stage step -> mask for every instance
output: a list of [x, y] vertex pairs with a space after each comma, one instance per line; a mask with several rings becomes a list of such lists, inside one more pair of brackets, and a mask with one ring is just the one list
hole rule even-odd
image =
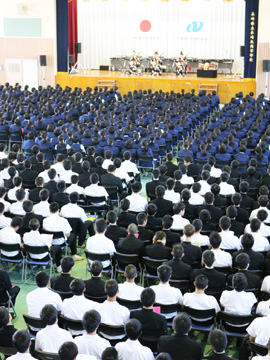
[[111, 88], [115, 89], [116, 85], [116, 80], [100, 80], [100, 78], [97, 82], [96, 86], [100, 88], [105, 88], [103, 87]]
[[218, 93], [218, 84], [200, 84], [202, 83], [199, 84], [198, 93], [203, 90], [206, 90], [206, 92], [211, 93], [215, 90], [217, 95]]

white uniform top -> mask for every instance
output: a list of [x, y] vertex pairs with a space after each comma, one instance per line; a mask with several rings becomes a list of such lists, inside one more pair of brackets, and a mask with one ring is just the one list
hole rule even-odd
[[56, 170], [56, 172], [58, 175], [65, 171], [64, 166], [63, 168], [63, 163], [60, 163], [58, 162], [54, 164], [51, 166], [51, 168]]
[[140, 340], [131, 340], [129, 339], [124, 342], [120, 342], [115, 345], [115, 347], [118, 353], [118, 356], [119, 360], [153, 360], [155, 359], [152, 352], [150, 348], [147, 347], [142, 345], [139, 341]]
[[[84, 295], [75, 295], [72, 297], [64, 300], [63, 302], [61, 314], [66, 317], [73, 320], [82, 320], [83, 317], [85, 313], [86, 312], [97, 308], [99, 304], [85, 298]], [[79, 331], [81, 330], [73, 330], [69, 329], [69, 330], [72, 335], [77, 335], [82, 334], [86, 331], [85, 330]]]
[[18, 201], [16, 202], [11, 204], [10, 209], [10, 213], [16, 215], [23, 216], [27, 213], [23, 210], [23, 203], [22, 201]]
[[222, 170], [218, 168], [217, 168], [214, 166], [211, 167], [210, 176], [215, 178], [219, 178], [222, 172]]
[[256, 309], [256, 313], [260, 315], [266, 316], [270, 315], [270, 300], [266, 300], [268, 301], [263, 301], [259, 302], [257, 307]]
[[[171, 286], [168, 284], [161, 284], [161, 283], [158, 285], [151, 286], [151, 287], [154, 291], [156, 295], [156, 302], [165, 305], [175, 304], [178, 303], [182, 303], [182, 294], [180, 290]], [[167, 318], [171, 318], [177, 314], [175, 313], [171, 313], [169, 314], [161, 314], [163, 315]]]
[[[254, 243], [252, 247], [252, 250], [256, 252], [267, 251], [270, 249], [269, 241], [263, 236], [260, 233], [256, 232], [249, 232], [251, 233], [254, 239]], [[241, 241], [243, 234], [240, 238], [240, 242]]]
[[179, 214], [176, 214], [172, 216], [173, 218], [173, 223], [171, 227], [171, 229], [176, 230], [183, 230], [185, 225], [186, 225], [190, 224], [189, 220], [188, 220], [184, 218]]
[[59, 347], [64, 343], [68, 341], [73, 341], [73, 339], [70, 333], [66, 330], [59, 328], [58, 324], [54, 324], [52, 325], [48, 325], [43, 329], [38, 332], [36, 336], [35, 347], [35, 349], [44, 351], [52, 353], [58, 353]]
[[252, 293], [248, 293], [244, 291], [238, 292], [235, 290], [230, 291], [226, 290], [222, 292], [220, 300], [220, 304], [224, 306], [224, 311], [232, 314], [239, 315], [249, 315], [253, 306], [257, 301], [256, 296]]
[[181, 200], [180, 194], [176, 192], [173, 190], [168, 190], [168, 188], [165, 192], [164, 199], [171, 201], [175, 204], [180, 202]]
[[[97, 184], [91, 184], [91, 185], [86, 187], [84, 190], [84, 195], [86, 196], [99, 197], [103, 197], [108, 198], [109, 196], [105, 188], [106, 187], [100, 186]], [[95, 205], [100, 206], [101, 206], [105, 204], [105, 202], [104, 201], [97, 204]]]
[[[259, 230], [258, 233], [264, 237], [266, 237], [270, 236], [270, 226], [266, 225], [263, 223], [262, 222]], [[252, 233], [251, 229], [250, 224], [247, 224], [244, 230], [244, 233]]]
[[84, 210], [76, 204], [68, 203], [61, 208], [60, 215], [65, 218], [80, 218], [84, 223], [87, 219], [87, 217]]
[[227, 267], [232, 266], [232, 256], [230, 255], [231, 254], [220, 249], [211, 249], [214, 253], [215, 256], [214, 267]]
[[229, 184], [225, 182], [221, 182], [220, 185], [220, 195], [232, 195], [236, 192], [234, 186]]
[[262, 356], [257, 355], [257, 356], [252, 357], [252, 360], [262, 360], [262, 359], [266, 360], [270, 360], [270, 355]]
[[33, 317], [40, 318], [40, 313], [42, 309], [46, 304], [50, 304], [54, 306], [57, 310], [58, 312], [62, 310], [62, 301], [60, 295], [50, 290], [46, 287], [42, 288], [37, 288], [34, 290], [28, 293], [26, 297], [26, 302], [28, 310], [28, 315]]
[[[41, 246], [46, 245], [49, 247], [51, 246], [52, 240], [52, 235], [46, 234], [40, 234], [38, 230], [34, 231], [32, 229], [32, 231], [25, 233], [23, 237], [23, 241], [26, 245], [37, 246]], [[46, 253], [38, 254], [31, 254], [31, 258], [34, 259], [43, 259], [47, 254], [48, 256], [48, 252], [44, 252]]]
[[33, 206], [33, 212], [38, 215], [40, 215], [44, 217], [49, 217], [51, 214], [49, 209], [50, 205], [48, 202], [49, 201], [42, 201]]
[[[63, 231], [64, 236], [72, 231], [72, 229], [67, 219], [66, 219], [62, 217], [57, 214], [51, 214], [50, 216], [44, 219], [43, 224], [43, 229], [49, 231], [59, 232]], [[60, 245], [64, 243], [65, 238], [60, 238], [58, 239], [53, 239], [52, 242], [53, 245]]]
[[248, 326], [246, 330], [249, 335], [255, 338], [255, 343], [266, 346], [270, 337], [270, 328], [269, 324], [270, 320], [270, 316], [265, 316], [267, 317], [259, 317], [253, 320], [251, 324]]
[[198, 193], [194, 193], [191, 189], [191, 196], [189, 200], [188, 199], [189, 203], [189, 204], [194, 205], [203, 205], [204, 203], [204, 198]]
[[96, 356], [97, 360], [100, 360], [103, 352], [106, 348], [111, 346], [110, 342], [96, 334], [97, 335], [91, 335], [84, 333], [86, 334], [84, 334], [73, 339], [73, 342], [77, 345], [79, 354], [85, 354], [93, 356]]
[[[209, 246], [209, 237], [207, 235], [203, 235], [199, 233], [195, 233], [192, 237], [191, 240], [191, 244], [193, 245], [197, 245], [197, 243], [201, 244], [198, 246]], [[183, 235], [182, 240], [185, 241], [185, 235]]]
[[74, 175], [79, 175], [71, 170], [65, 170], [62, 172], [61, 173], [59, 177], [59, 180], [63, 180], [64, 181], [68, 184], [71, 184], [71, 176]]
[[0, 229], [7, 227], [9, 227], [11, 223], [11, 220], [13, 220], [9, 217], [4, 216], [6, 215], [0, 215]]
[[216, 314], [220, 311], [220, 307], [215, 297], [204, 293], [202, 294], [198, 294], [194, 292], [192, 293], [185, 293], [183, 297], [182, 304], [185, 306], [195, 309], [200, 310], [215, 309]]
[[[109, 301], [107, 300], [101, 304], [100, 305], [98, 309], [99, 314], [100, 312], [101, 318], [101, 323], [118, 326], [125, 325], [128, 321], [130, 317], [130, 311], [126, 307], [119, 304], [115, 301]], [[106, 338], [111, 339], [120, 339], [124, 337], [124, 335], [115, 336], [111, 337], [106, 335]]]
[[127, 173], [132, 172], [134, 174], [139, 174], [139, 172], [136, 164], [129, 160], [126, 160], [122, 162], [120, 168], [121, 169], [125, 170]]
[[270, 290], [270, 275], [269, 275], [267, 276], [263, 279], [263, 281], [261, 287], [261, 291], [264, 291], [269, 292]]
[[183, 175], [180, 181], [181, 183], [182, 184], [187, 185], [191, 185], [195, 182], [194, 181], [193, 177], [190, 177], [186, 175], [188, 174], [183, 174]]
[[[17, 234], [13, 227], [6, 227], [0, 230], [0, 242], [6, 244], [21, 244], [21, 238], [19, 234]], [[2, 250], [1, 251], [1, 252], [4, 256], [13, 257], [17, 255], [18, 253], [18, 251], [7, 252]]]
[[238, 237], [235, 236], [233, 231], [222, 231], [220, 232], [221, 240], [222, 240], [220, 246], [221, 249], [235, 249], [239, 250], [241, 247], [241, 243]]
[[125, 283], [119, 284], [119, 292], [117, 295], [119, 298], [127, 300], [140, 300], [140, 298], [141, 294], [144, 289], [144, 288], [134, 283], [130, 283], [126, 281]]
[[107, 170], [109, 165], [113, 164], [113, 161], [109, 159], [105, 159], [102, 164], [102, 168]]
[[270, 223], [270, 210], [266, 207], [260, 206], [260, 207], [252, 211], [250, 215], [249, 220], [250, 221], [255, 218], [257, 218], [257, 215], [258, 211], [263, 210], [265, 210], [267, 212], [268, 216], [266, 220], [263, 222], [268, 223]]
[[121, 170], [121, 166], [120, 168], [117, 168], [115, 172], [115, 176], [119, 177], [122, 181], [122, 179], [126, 181], [126, 183], [130, 182], [133, 178], [131, 178], [128, 174], [123, 168]]
[[199, 195], [204, 196], [205, 194], [206, 193], [211, 191], [211, 186], [207, 183], [208, 182], [204, 180], [200, 180], [199, 182], [201, 186], [201, 188], [199, 192]]
[[127, 196], [126, 199], [128, 199], [130, 202], [130, 206], [129, 210], [131, 211], [138, 212], [144, 212], [146, 209], [148, 205], [147, 199], [139, 194], [137, 193], [132, 193], [132, 195]]
[[65, 192], [68, 194], [71, 194], [72, 192], [76, 192], [80, 195], [83, 195], [84, 193], [84, 188], [76, 184], [72, 184], [68, 187], [67, 188]]
[[[108, 238], [103, 234], [96, 234], [96, 235], [89, 237], [87, 241], [86, 248], [89, 252], [100, 254], [110, 253], [112, 256], [116, 251], [113, 241]], [[105, 260], [107, 261], [102, 262], [104, 268], [109, 266], [111, 262], [109, 260]]]
[[19, 353], [18, 351], [18, 353], [14, 355], [9, 357], [9, 359], [14, 360], [35, 360], [35, 358], [30, 355], [32, 354], [28, 353]]
[[0, 202], [4, 204], [5, 208], [4, 212], [9, 212], [11, 204], [12, 203], [8, 203], [10, 202], [3, 200], [5, 199], [0, 199]]

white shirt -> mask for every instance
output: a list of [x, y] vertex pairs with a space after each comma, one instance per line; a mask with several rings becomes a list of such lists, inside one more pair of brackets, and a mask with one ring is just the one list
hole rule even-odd
[[[69, 223], [66, 219], [62, 217], [57, 214], [51, 214], [50, 216], [44, 219], [43, 224], [43, 229], [49, 231], [60, 232], [62, 231], [65, 236], [72, 231], [72, 229]], [[52, 242], [53, 245], [62, 245], [65, 239], [63, 238], [59, 238], [61, 239], [53, 239]]]
[[35, 347], [35, 349], [44, 351], [52, 353], [58, 353], [59, 347], [64, 343], [68, 341], [73, 341], [73, 339], [70, 333], [66, 330], [62, 329], [56, 324], [52, 325], [48, 325], [43, 329], [38, 332], [36, 336]]
[[84, 210], [76, 204], [68, 203], [61, 208], [60, 215], [65, 218], [80, 218], [84, 223], [87, 219], [87, 217]]
[[73, 339], [73, 342], [77, 345], [79, 354], [85, 354], [93, 356], [96, 356], [97, 360], [100, 360], [103, 352], [106, 348], [111, 346], [110, 342], [96, 334], [97, 335], [90, 335], [86, 333]]
[[257, 356], [252, 357], [252, 360], [262, 360], [262, 359], [266, 360], [270, 360], [270, 355], [262, 356], [257, 355]]
[[5, 159], [3, 158], [7, 158], [7, 156], [4, 151], [1, 151], [0, 154], [0, 160]]
[[[85, 313], [86, 312], [97, 308], [99, 304], [85, 298], [84, 295], [77, 296], [73, 295], [73, 297], [64, 300], [63, 302], [61, 314], [66, 317], [73, 320], [82, 320], [83, 317]], [[73, 330], [69, 329], [69, 330], [72, 335], [76, 335], [81, 334], [85, 332], [84, 330], [80, 331], [81, 330]]]
[[191, 185], [195, 182], [194, 181], [193, 177], [190, 177], [186, 175], [188, 174], [183, 174], [183, 175], [180, 181], [181, 183], [182, 184], [187, 185]]
[[152, 352], [150, 348], [147, 347], [142, 345], [139, 341], [140, 340], [131, 340], [129, 339], [124, 342], [120, 342], [115, 345], [115, 349], [117, 350], [119, 360], [153, 360], [155, 359]]
[[198, 294], [194, 292], [192, 293], [185, 293], [183, 297], [182, 304], [185, 306], [195, 309], [200, 310], [215, 309], [216, 314], [220, 311], [220, 307], [215, 297], [204, 293], [202, 294]]
[[[26, 245], [37, 246], [41, 246], [46, 245], [49, 247], [51, 246], [52, 240], [52, 235], [46, 234], [40, 234], [39, 231], [35, 231], [31, 230], [30, 232], [25, 233], [23, 237], [23, 241]], [[45, 252], [47, 253], [37, 254], [31, 254], [31, 258], [34, 259], [43, 259], [49, 253]]]
[[239, 315], [247, 315], [251, 314], [251, 310], [253, 306], [257, 301], [256, 297], [252, 292], [248, 293], [244, 291], [238, 292], [235, 290], [230, 291], [226, 290], [222, 292], [220, 300], [220, 304], [224, 306], [224, 311], [232, 314]]
[[[16, 195], [15, 195], [17, 190], [22, 188], [20, 187], [14, 187], [14, 188], [9, 190], [7, 194], [8, 199], [12, 200], [13, 201], [17, 201]], [[25, 200], [28, 200], [28, 192], [29, 191], [25, 190]]]
[[207, 183], [208, 182], [204, 180], [200, 180], [199, 182], [201, 186], [201, 190], [199, 191], [199, 195], [203, 196], [206, 193], [211, 191], [211, 186]]
[[[50, 181], [50, 179], [48, 175], [48, 171], [50, 170], [45, 170], [43, 171], [38, 175], [43, 178], [44, 182], [46, 183]], [[57, 181], [56, 179], [54, 180], [58, 182], [58, 175], [56, 175]]]
[[131, 211], [138, 212], [145, 212], [148, 205], [147, 199], [139, 194], [137, 193], [132, 193], [132, 195], [127, 196], [126, 199], [128, 199], [130, 202], [130, 206], [129, 210]]
[[117, 295], [119, 298], [127, 300], [140, 300], [140, 298], [141, 294], [144, 289], [144, 288], [134, 283], [130, 283], [126, 281], [124, 283], [120, 284], [119, 285], [119, 292]]
[[265, 210], [267, 212], [268, 216], [266, 220], [263, 222], [268, 223], [270, 223], [270, 210], [266, 207], [260, 206], [260, 207], [252, 211], [250, 215], [249, 220], [250, 221], [255, 218], [257, 218], [257, 215], [258, 211], [263, 210]]
[[11, 221], [12, 219], [8, 217], [7, 217], [4, 215], [0, 215], [0, 229], [7, 227], [9, 227], [11, 223]]
[[[100, 186], [97, 184], [91, 184], [91, 185], [86, 187], [84, 190], [84, 195], [86, 196], [99, 197], [103, 197], [108, 198], [109, 196], [105, 188], [106, 187]], [[101, 206], [105, 204], [105, 202], [104, 201], [102, 202], [94, 205]]]
[[227, 267], [232, 266], [232, 256], [230, 255], [231, 254], [220, 249], [211, 249], [214, 253], [215, 256], [214, 267]]
[[64, 181], [68, 184], [71, 184], [71, 176], [74, 175], [79, 175], [71, 170], [65, 170], [62, 172], [61, 173], [59, 177], [59, 179]]
[[11, 205], [8, 201], [6, 201], [2, 198], [1, 200], [0, 198], [0, 202], [4, 204], [5, 208], [4, 212], [9, 212], [10, 208], [10, 204]]
[[38, 215], [40, 215], [44, 217], [49, 217], [51, 214], [49, 209], [50, 205], [48, 202], [49, 201], [42, 201], [33, 206], [33, 212]]
[[173, 223], [171, 227], [171, 229], [176, 230], [183, 230], [185, 225], [186, 225], [190, 224], [189, 220], [188, 220], [184, 218], [179, 214], [176, 214], [172, 216], [173, 218]]
[[28, 310], [28, 315], [33, 317], [40, 318], [40, 313], [42, 309], [46, 304], [50, 304], [54, 306], [57, 310], [58, 312], [62, 310], [62, 301], [60, 295], [50, 290], [46, 287], [42, 288], [37, 288], [34, 290], [28, 293], [26, 297], [26, 302]]
[[253, 320], [251, 324], [248, 326], [246, 330], [249, 335], [255, 338], [255, 343], [266, 346], [270, 337], [270, 325], [269, 327], [270, 320], [270, 316], [265, 316], [267, 317], [259, 317]]
[[[101, 254], [110, 253], [108, 254], [113, 255], [116, 251], [113, 241], [108, 238], [103, 234], [96, 234], [96, 235], [89, 237], [87, 241], [86, 247], [87, 251], [94, 253]], [[109, 266], [111, 262], [109, 260], [105, 260], [107, 261], [102, 262], [104, 268]]]
[[[4, 180], [6, 180], [10, 179], [10, 176], [8, 172], [9, 167], [7, 168], [6, 168], [1, 171], [0, 172], [0, 178]], [[16, 175], [17, 177], [18, 175], [18, 171]]]
[[[0, 230], [0, 242], [6, 244], [21, 244], [21, 238], [19, 234], [17, 234], [13, 227], [6, 227]], [[13, 257], [17, 255], [18, 253], [18, 251], [14, 251], [8, 252], [1, 250], [1, 253], [5, 256], [9, 257]]]
[[[267, 238], [263, 237], [260, 233], [256, 232], [250, 232], [252, 235], [254, 239], [254, 243], [252, 249], [253, 251], [257, 252], [268, 251], [270, 248], [269, 242], [268, 242]], [[240, 238], [240, 243], [242, 238], [243, 235]]]
[[[266, 237], [270, 236], [270, 226], [266, 225], [262, 222], [261, 221], [261, 225], [259, 231], [258, 229], [258, 233], [264, 237]], [[252, 233], [250, 225], [251, 224], [247, 224], [245, 228], [244, 233]]]
[[[98, 312], [100, 313], [101, 317], [101, 323], [118, 326], [125, 325], [128, 321], [130, 317], [130, 314], [129, 309], [119, 304], [115, 301], [110, 301], [106, 300], [106, 301], [101, 304], [100, 304]], [[120, 339], [124, 337], [124, 335], [114, 336], [116, 337], [107, 336], [106, 334], [106, 338], [111, 339], [115, 339], [119, 338]]]
[[267, 276], [263, 279], [263, 281], [261, 287], [261, 291], [264, 291], [269, 292], [270, 290], [270, 275], [269, 275]]
[[28, 353], [19, 353], [18, 351], [18, 353], [14, 355], [9, 357], [9, 359], [14, 360], [35, 360], [35, 358], [30, 355], [32, 354]]
[[15, 215], [24, 216], [26, 214], [24, 210], [23, 209], [23, 203], [22, 201], [18, 201], [16, 202], [11, 204], [10, 209], [10, 213]]
[[83, 195], [84, 193], [84, 188], [76, 184], [72, 184], [68, 187], [67, 188], [65, 192], [68, 194], [71, 194], [72, 192], [76, 192], [80, 195]]
[[65, 171], [64, 166], [63, 168], [63, 163], [58, 162], [54, 164], [51, 166], [51, 168], [56, 170], [56, 172], [58, 175]]
[[188, 199], [189, 203], [189, 204], [194, 205], [203, 205], [204, 203], [204, 198], [198, 193], [194, 193], [191, 189], [190, 193], [191, 191], [191, 196], [189, 200]]
[[106, 159], [103, 161], [102, 168], [107, 170], [109, 165], [113, 164], [112, 160], [108, 159]]
[[218, 168], [217, 168], [214, 166], [211, 167], [210, 176], [215, 178], [219, 178], [222, 172], [222, 170]]
[[181, 200], [180, 194], [175, 192], [174, 190], [168, 190], [168, 188], [165, 192], [164, 199], [171, 201], [175, 204], [180, 202]]
[[[171, 286], [168, 284], [163, 284], [159, 283], [158, 285], [151, 286], [151, 287], [154, 291], [156, 295], [156, 302], [165, 305], [180, 303], [182, 303], [182, 294], [180, 290]], [[173, 313], [169, 314], [163, 314], [166, 318], [170, 318], [176, 315], [176, 313]]]
[[241, 243], [238, 237], [235, 236], [233, 231], [221, 231], [220, 234], [222, 240], [220, 246], [221, 249], [235, 249], [239, 250], [241, 247]]
[[128, 173], [139, 174], [139, 172], [136, 164], [129, 160], [126, 160], [122, 162], [120, 168], [121, 169], [125, 170]]
[[[197, 246], [198, 242], [199, 244], [199, 246], [209, 246], [209, 237], [207, 235], [203, 235], [199, 233], [195, 233], [192, 237], [191, 240], [191, 244]], [[185, 235], [183, 235], [182, 240], [185, 241]]]
[[234, 186], [229, 184], [225, 182], [221, 182], [220, 185], [220, 195], [233, 195], [235, 193], [235, 189]]
[[123, 168], [121, 170], [121, 166], [120, 168], [117, 168], [115, 172], [115, 176], [119, 177], [121, 180], [125, 180], [126, 183], [130, 182], [133, 178], [131, 178], [128, 174]]
[[261, 316], [266, 316], [270, 315], [270, 300], [266, 300], [268, 301], [263, 301], [259, 302], [257, 307], [256, 310], [256, 314], [263, 315]]

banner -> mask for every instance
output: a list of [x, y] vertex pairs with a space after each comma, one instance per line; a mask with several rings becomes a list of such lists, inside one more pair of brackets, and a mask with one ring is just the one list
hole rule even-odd
[[68, 0], [68, 43], [69, 53], [70, 55], [74, 55], [75, 62], [76, 64], [77, 59], [77, 55], [75, 52], [75, 45], [78, 41], [77, 19], [77, 0]]
[[210, 36], [210, 26], [209, 19], [205, 17], [181, 17], [179, 18], [178, 27], [178, 36], [181, 38], [209, 38]]
[[246, 0], [245, 24], [245, 46], [244, 69], [244, 78], [256, 78], [256, 66], [257, 44], [257, 40], [258, 18], [258, 6], [259, 0]]
[[68, 4], [67, 0], [57, 0], [56, 7], [57, 5], [57, 71], [60, 72], [67, 72], [68, 70]]

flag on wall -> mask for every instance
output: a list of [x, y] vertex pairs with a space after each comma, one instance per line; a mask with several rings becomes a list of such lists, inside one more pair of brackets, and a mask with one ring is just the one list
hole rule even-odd
[[141, 16], [133, 17], [133, 21], [131, 21], [130, 26], [130, 36], [135, 37], [159, 37], [160, 35], [160, 28], [159, 24], [158, 19], [151, 17], [153, 16], [142, 15]]
[[78, 42], [78, 30], [77, 23], [77, 0], [68, 0], [68, 41], [69, 53], [70, 55], [74, 55], [75, 62], [76, 64], [77, 58], [77, 54], [75, 54], [75, 43]]

